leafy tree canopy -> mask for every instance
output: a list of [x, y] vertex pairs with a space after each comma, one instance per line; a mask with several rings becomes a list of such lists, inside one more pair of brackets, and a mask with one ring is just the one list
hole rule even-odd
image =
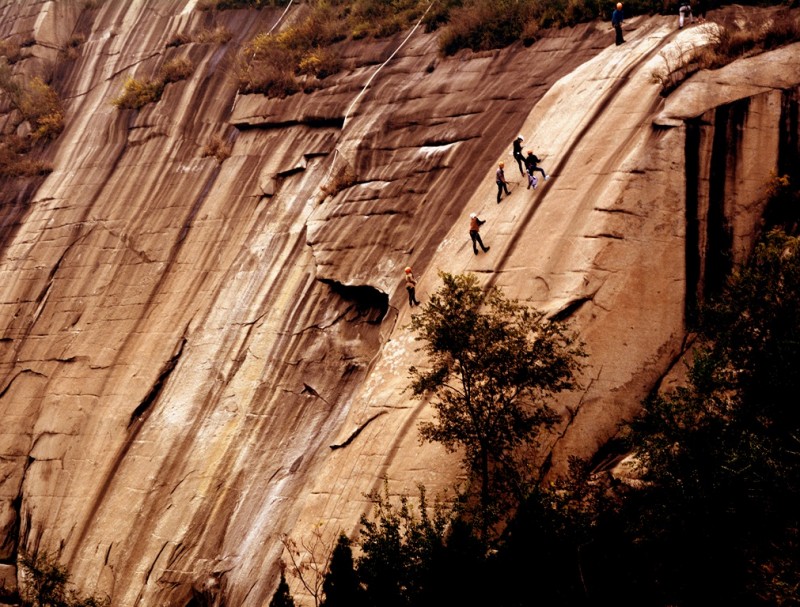
[[420, 314], [412, 316], [411, 328], [424, 343], [422, 349], [427, 355], [429, 365], [425, 370], [411, 367], [412, 389], [418, 397], [432, 396], [436, 420], [420, 424], [421, 439], [442, 443], [450, 452], [463, 448], [463, 466], [480, 485], [480, 510], [476, 513], [487, 527], [498, 519], [509, 491], [517, 500], [524, 496], [527, 466], [517, 458], [517, 448], [534, 442], [541, 428], [550, 427], [559, 417], [548, 405], [549, 398], [557, 392], [574, 387], [581, 349], [562, 324], [547, 321], [542, 313], [508, 299], [496, 288], [483, 291], [474, 275], [453, 275], [441, 271], [442, 287], [432, 295]]

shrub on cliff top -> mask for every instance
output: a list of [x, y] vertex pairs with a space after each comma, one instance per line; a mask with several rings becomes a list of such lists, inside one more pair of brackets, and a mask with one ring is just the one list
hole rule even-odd
[[303, 16], [293, 25], [276, 34], [264, 33], [259, 34], [243, 47], [238, 56], [237, 71], [242, 93], [261, 93], [274, 97], [283, 97], [298, 92], [302, 88], [299, 77], [308, 76], [320, 79], [339, 70], [339, 59], [329, 47], [343, 38], [341, 21], [336, 11], [325, 3], [318, 3], [313, 10], [305, 7]]
[[389, 36], [406, 28], [423, 14], [428, 4], [423, 0], [396, 0], [390, 3], [365, 0], [350, 2], [321, 0], [304, 4], [293, 24], [277, 33], [260, 33], [244, 46], [238, 55], [237, 70], [241, 93], [260, 93], [275, 97], [282, 97], [315, 87], [317, 81], [339, 71], [343, 63], [331, 45], [350, 37], [356, 39], [368, 36]]
[[738, 59], [755, 55], [800, 40], [800, 18], [788, 10], [779, 10], [766, 19], [755, 19], [746, 23], [720, 24], [709, 27], [706, 32], [710, 41], [708, 45], [702, 47], [684, 46], [679, 53], [671, 57], [661, 54], [665, 67], [652, 73], [653, 79], [661, 85], [661, 96], [667, 96], [691, 75], [703, 69], [718, 69]]
[[261, 8], [272, 6], [285, 6], [290, 0], [200, 0], [197, 5], [198, 10], [221, 10], [232, 9]]

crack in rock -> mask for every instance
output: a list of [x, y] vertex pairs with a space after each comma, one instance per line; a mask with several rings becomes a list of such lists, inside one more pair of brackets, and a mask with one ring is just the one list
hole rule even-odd
[[128, 425], [128, 429], [136, 421], [141, 421], [162, 392], [164, 386], [177, 365], [187, 342], [185, 334], [181, 339], [176, 353], [167, 361], [158, 377], [148, 393], [132, 413]]
[[588, 295], [572, 300], [568, 302], [558, 310], [549, 315], [548, 320], [555, 322], [559, 322], [565, 320], [577, 312], [582, 306], [588, 302], [593, 302], [596, 291]]
[[380, 416], [387, 413], [386, 411], [380, 411], [371, 417], [357, 428], [347, 439], [341, 443], [329, 445], [331, 450], [336, 450], [347, 446], [373, 421]]
[[280, 130], [298, 126], [305, 126], [314, 129], [330, 129], [341, 130], [344, 123], [344, 117], [308, 117], [303, 119], [279, 121], [275, 122], [259, 122], [255, 121], [262, 116], [248, 116], [240, 119], [232, 123], [234, 127], [242, 131], [255, 129], [266, 130]]
[[618, 234], [608, 233], [600, 233], [596, 234], [586, 234], [582, 237], [589, 239], [610, 238], [608, 239], [625, 240], [624, 236]]
[[642, 215], [626, 209], [618, 208], [611, 208], [593, 207], [593, 210], [600, 212], [615, 214], [619, 214], [630, 215], [636, 217], [642, 217]]
[[44, 374], [35, 370], [26, 368], [21, 370], [13, 376], [2, 390], [0, 390], [0, 399], [2, 399], [14, 383], [22, 374], [26, 373], [34, 375], [40, 377], [46, 378], [48, 377]]
[[329, 402], [323, 397], [311, 386], [304, 382], [303, 385], [303, 390], [299, 393], [302, 394], [307, 393], [321, 400], [329, 406], [331, 406]]

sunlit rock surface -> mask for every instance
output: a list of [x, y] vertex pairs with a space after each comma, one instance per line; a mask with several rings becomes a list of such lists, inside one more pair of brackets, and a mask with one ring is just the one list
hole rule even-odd
[[[438, 286], [437, 271], [474, 272], [489, 284], [574, 325], [589, 353], [580, 389], [557, 400], [564, 419], [540, 455], [555, 475], [570, 456], [592, 457], [683, 353], [687, 318], [730, 261], [742, 259], [752, 242], [769, 173], [797, 160], [798, 44], [691, 78], [665, 99], [656, 75], [709, 36], [701, 26], [678, 31], [674, 18], [629, 18], [624, 46], [616, 47], [607, 22], [550, 33], [531, 46], [441, 58], [435, 36], [420, 29], [383, 40], [343, 44], [346, 69], [315, 91], [279, 100], [237, 95], [235, 51], [258, 32], [279, 30], [293, 14], [282, 10], [201, 12], [188, 0], [39, 2], [21, 0], [0, 5], [0, 37], [24, 44], [14, 71], [49, 78], [66, 104], [66, 129], [46, 150], [53, 170], [45, 179], [3, 185], [0, 232], [0, 562], [12, 564], [20, 549], [57, 553], [83, 592], [111, 596], [113, 606], [186, 605], [196, 592], [218, 593], [228, 605], [264, 606], [276, 587], [283, 533], [310, 546], [316, 529], [330, 542], [340, 530], [353, 534], [370, 492], [388, 478], [392, 491], [414, 493], [419, 482], [433, 495], [459, 479], [458, 457], [418, 441], [416, 426], [431, 410], [405, 390], [409, 365], [420, 364], [401, 273], [413, 265], [422, 303]], [[112, 104], [127, 78], [153, 78], [165, 60], [186, 56], [196, 66], [190, 79], [168, 85], [160, 102], [119, 112]], [[509, 149], [520, 132], [552, 178], [527, 191]], [[224, 26], [233, 34], [231, 42], [171, 44], [180, 36]], [[474, 257], [467, 232], [472, 210], [487, 220], [481, 234], [492, 251]], [[494, 168], [504, 160], [512, 195], [495, 203]], [[231, 147], [222, 163], [206, 153], [215, 140]], [[81, 36], [74, 59], [63, 51]]]

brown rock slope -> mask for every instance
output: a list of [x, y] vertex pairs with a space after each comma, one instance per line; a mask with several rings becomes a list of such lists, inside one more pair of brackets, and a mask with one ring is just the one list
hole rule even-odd
[[[184, 605], [199, 590], [224, 593], [227, 605], [264, 605], [274, 589], [283, 532], [302, 540], [320, 528], [327, 538], [355, 528], [367, 492], [386, 474], [394, 491], [413, 491], [418, 481], [437, 491], [458, 477], [457, 460], [417, 441], [416, 424], [429, 410], [404, 392], [409, 364], [418, 363], [401, 280], [404, 265], [415, 266], [422, 300], [437, 287], [436, 270], [476, 272], [509, 293], [576, 324], [591, 356], [581, 390], [559, 402], [566, 420], [550, 446], [555, 471], [570, 453], [591, 456], [681, 354], [685, 314], [728, 249], [741, 256], [751, 238], [763, 183], [770, 171], [797, 153], [797, 45], [759, 59], [760, 82], [747, 81], [752, 65], [695, 76], [664, 103], [652, 74], [666, 64], [660, 54], [705, 40], [699, 27], [677, 33], [672, 18], [631, 19], [627, 45], [613, 48], [606, 23], [554, 33], [531, 46], [441, 59], [433, 36], [419, 30], [387, 40], [342, 45], [348, 68], [315, 92], [278, 100], [236, 95], [235, 50], [257, 32], [283, 27], [292, 10], [200, 12], [187, 0], [108, 2], [91, 9], [81, 0], [48, 3], [29, 0], [0, 6], [1, 38], [29, 42], [14, 70], [49, 75], [66, 104], [66, 129], [47, 150], [54, 171], [40, 184], [4, 187], [0, 277], [0, 562], [11, 563], [20, 548], [57, 552], [84, 591], [110, 595], [114, 605]], [[504, 159], [509, 177], [516, 179], [509, 143], [521, 131], [553, 177], [532, 193], [517, 185], [509, 198], [495, 204], [494, 166]], [[186, 56], [195, 66], [190, 79], [167, 85], [161, 101], [121, 112], [111, 105], [127, 77], [152, 78], [165, 60]], [[472, 210], [482, 211], [490, 254], [473, 257], [465, 229]], [[228, 43], [168, 43], [223, 25], [234, 34]], [[215, 139], [229, 143], [232, 154], [221, 162], [205, 153]], [[353, 183], [330, 197], [321, 190], [346, 170]], [[84, 39], [74, 60], [61, 53], [77, 33]]]

